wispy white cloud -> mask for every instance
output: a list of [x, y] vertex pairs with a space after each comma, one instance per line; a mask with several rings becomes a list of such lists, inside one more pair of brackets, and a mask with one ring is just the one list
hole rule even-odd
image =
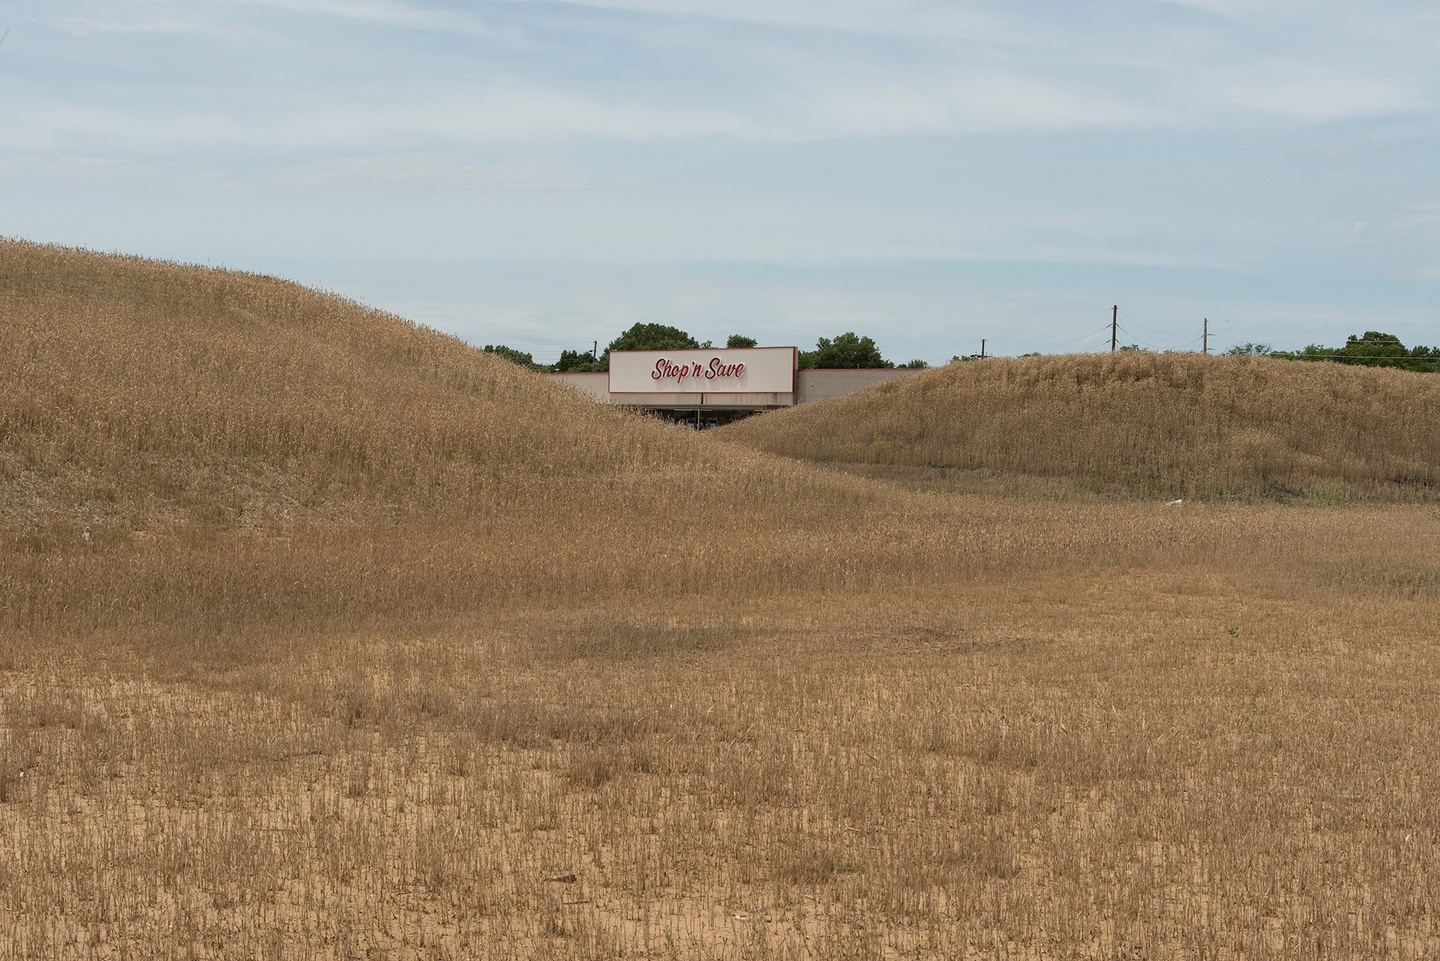
[[635, 142], [667, 142], [719, 137], [756, 142], [800, 142], [842, 137], [882, 137], [1015, 130], [1064, 130], [1087, 126], [1136, 124], [1155, 119], [1149, 107], [1003, 70], [968, 70], [905, 78], [838, 64], [798, 78], [793, 89], [775, 94], [769, 102], [738, 109], [599, 98], [576, 91], [505, 82], [465, 88], [360, 93], [259, 91], [208, 94], [200, 90], [149, 103], [102, 104], [48, 99], [16, 100], [0, 109], [13, 129], [12, 149], [34, 151], [120, 152], [149, 155], [230, 150], [265, 151], [366, 151], [582, 138]]
[[719, 137], [745, 142], [803, 142], [829, 139], [953, 135], [1015, 131], [1054, 132], [1098, 128], [1164, 128], [1212, 124], [1233, 116], [1276, 117], [1314, 124], [1425, 108], [1420, 94], [1404, 85], [1343, 74], [1305, 64], [1283, 63], [1246, 71], [1203, 71], [1180, 77], [1176, 99], [1126, 96], [1110, 90], [1007, 69], [979, 68], [898, 74], [857, 65], [826, 63], [791, 79], [790, 88], [772, 92], [766, 101], [713, 106], [659, 102], [513, 82], [449, 88], [354, 91], [183, 91], [148, 102], [103, 104], [72, 100], [16, 99], [0, 109], [10, 122], [12, 150], [151, 153], [221, 150], [326, 151], [405, 150], [527, 141], [591, 139], [631, 142], [670, 142]]
[[1205, 114], [1271, 115], [1306, 123], [1325, 123], [1352, 118], [1421, 110], [1427, 106], [1422, 93], [1406, 80], [1389, 79], [1342, 66], [1287, 59], [1274, 59], [1232, 68], [1186, 70], [1178, 83], [1183, 97]]
[[443, 16], [434, 9], [434, 5], [404, 3], [393, 0], [230, 0], [229, 6], [245, 6], [347, 19], [393, 24], [426, 24], [438, 22]]
[[132, 16], [123, 18], [112, 16], [82, 16], [64, 17], [55, 21], [56, 28], [80, 36], [89, 36], [97, 34], [168, 35], [188, 34], [237, 39], [259, 36], [259, 32], [242, 25], [224, 22], [208, 16], [183, 14], [176, 16]]
[[276, 13], [292, 16], [383, 28], [392, 28], [434, 33], [467, 34], [491, 34], [498, 33], [488, 24], [482, 4], [456, 6], [424, 2], [403, 2], [399, 0], [209, 0], [221, 4], [233, 15], [272, 16]]
[[[709, 138], [778, 143], [832, 139], [1221, 126], [1234, 119], [1279, 117], [1303, 125], [1428, 109], [1427, 89], [1406, 76], [1386, 75], [1383, 64], [1358, 65], [1239, 49], [1211, 62], [1203, 46], [1167, 60], [1164, 35], [1128, 41], [1147, 48], [1147, 58], [1083, 63], [1069, 47], [1062, 28], [997, 7], [902, 0], [808, 0], [779, 4], [754, 0], [594, 0], [559, 5], [520, 0], [471, 8], [396, 0], [214, 0], [191, 4], [146, 0], [123, 6], [76, 3], [56, 24], [64, 30], [153, 35], [204, 34], [237, 43], [286, 29], [275, 15], [334, 19], [358, 28], [348, 69], [374, 51], [384, 51], [394, 82], [337, 84], [321, 69], [288, 62], [286, 89], [272, 89], [262, 61], [245, 73], [244, 56], [231, 56], [223, 87], [208, 88], [204, 76], [111, 104], [86, 93], [9, 106], [18, 149], [157, 152], [193, 150], [366, 151], [558, 139], [664, 143]], [[911, 35], [899, 46], [832, 45], [781, 32], [768, 50], [718, 34], [634, 34], [635, 49], [611, 49], [587, 72], [478, 47], [467, 59], [452, 55], [438, 68], [416, 36], [392, 37], [390, 28], [476, 37], [513, 37], [512, 25], [494, 22], [495, 9], [533, 10], [561, 20], [577, 9], [831, 28], [865, 37]], [[1229, 0], [1184, 0], [1190, 6], [1234, 13], [1291, 6], [1283, 0], [1255, 5]], [[579, 27], [572, 22], [539, 48], [543, 59], [557, 56]], [[714, 44], [706, 59], [685, 58], [687, 48], [696, 43]], [[623, 84], [615, 78], [648, 69], [652, 82]], [[936, 38], [966, 38], [961, 49], [936, 48]], [[597, 52], [614, 40], [596, 35]]]
[[1426, 202], [1407, 205], [1390, 224], [1392, 230], [1421, 236], [1427, 245], [1440, 247], [1440, 202]]
[[511, 191], [578, 191], [594, 185], [590, 178], [572, 165], [540, 160], [495, 161], [461, 154], [431, 152], [390, 154], [379, 156], [339, 158], [276, 166], [271, 181], [276, 187], [292, 191], [409, 188], [436, 191], [462, 190], [468, 192]]
[[[977, 68], [898, 76], [855, 68], [838, 68], [832, 72], [822, 71], [804, 78], [794, 99], [785, 106], [787, 127], [801, 138], [949, 135], [1003, 131], [1057, 131], [1093, 127], [1134, 125], [1158, 122], [1161, 115], [1142, 103], [1079, 84], [1064, 85], [1046, 77], [1003, 69]], [[784, 140], [784, 128], [771, 132], [771, 136]]]
[[[818, 28], [868, 34], [980, 39], [997, 37], [1005, 34], [1007, 18], [977, 2], [960, 4], [927, 0], [711, 0], [568, 0], [566, 6], [772, 26]], [[553, 0], [502, 0], [519, 5], [551, 4]]]
[[1278, 10], [1291, 10], [1302, 9], [1307, 6], [1314, 7], [1313, 3], [1307, 4], [1306, 0], [1147, 0], [1149, 2], [1178, 7], [1188, 8], [1206, 13], [1229, 17], [1254, 16], [1271, 13]]
[[[248, 41], [284, 37], [290, 26], [307, 21], [347, 27], [437, 35], [512, 36], [489, 25], [484, 17], [473, 12], [385, 0], [202, 0], [181, 4], [164, 0], [133, 0], [124, 4], [86, 2], [66, 4], [83, 11], [54, 19], [56, 28], [80, 36], [112, 34], [139, 36], [192, 35]], [[395, 39], [378, 33], [375, 42]]]
[[179, 103], [103, 105], [39, 99], [13, 101], [0, 110], [0, 116], [13, 126], [12, 151], [115, 153], [152, 156], [183, 153], [258, 152], [337, 152], [411, 150], [438, 145], [456, 146], [577, 137], [638, 141], [671, 140], [719, 136], [753, 136], [762, 128], [738, 114], [683, 107], [659, 107], [641, 103], [607, 103], [567, 91], [504, 84], [463, 90], [413, 91], [407, 94], [354, 96], [312, 92], [307, 94], [251, 93], [204, 105], [191, 96]]
[[453, 26], [467, 19], [442, 10], [388, 0], [202, 0], [181, 4], [160, 0], [132, 0], [122, 5], [110, 3], [71, 3], [69, 7], [89, 8], [87, 13], [60, 17], [55, 20], [57, 27], [74, 32], [169, 33], [202, 31], [220, 22], [241, 23], [249, 13], [281, 13], [360, 22], [381, 25], [442, 28]]

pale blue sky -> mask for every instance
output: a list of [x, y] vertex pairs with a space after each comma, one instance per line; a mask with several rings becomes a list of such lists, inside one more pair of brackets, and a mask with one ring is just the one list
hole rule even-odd
[[603, 344], [636, 321], [672, 323], [716, 342], [735, 332], [802, 347], [849, 329], [874, 336], [888, 357], [942, 362], [961, 352], [1088, 351], [1108, 347], [1110, 304], [1120, 304], [1124, 343], [1198, 350], [1202, 317], [1209, 316], [1214, 350], [1253, 340], [1291, 348], [1379, 328], [1412, 343], [1440, 344], [1440, 3], [1402, 0], [1098, 0], [1090, 3], [694, 0], [427, 2], [404, 0], [0, 1], [0, 179], [0, 234], [272, 273], [328, 288], [481, 344], [501, 341], [552, 361], [562, 348]]

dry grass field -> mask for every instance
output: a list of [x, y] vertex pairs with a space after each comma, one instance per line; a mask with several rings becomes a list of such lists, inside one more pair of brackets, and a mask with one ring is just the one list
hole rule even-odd
[[864, 393], [730, 425], [723, 434], [762, 450], [946, 489], [1047, 494], [1336, 502], [1345, 501], [1436, 502], [1440, 484], [1440, 379], [1407, 372], [1310, 365], [1267, 358], [1121, 352], [1105, 355], [1046, 356], [959, 363], [881, 384]]
[[[280, 280], [0, 241], [0, 958], [1419, 959], [1440, 956], [1440, 645], [1440, 516], [1419, 473], [1399, 495], [1393, 464], [1433, 465], [1432, 425], [1393, 428], [1382, 406], [1316, 428], [1347, 431], [1374, 474], [1315, 471], [1341, 494], [1283, 498], [1244, 485], [1175, 507], [1065, 466], [988, 465], [1005, 482], [979, 493], [958, 484], [854, 476], [755, 451], [736, 430], [702, 435], [607, 409], [440, 335]], [[1315, 392], [1392, 390], [1385, 373], [1303, 366]], [[1092, 358], [1095, 403], [1131, 389], [1106, 358]], [[1276, 425], [1316, 416], [1272, 401]], [[846, 401], [852, 421], [892, 392]], [[1155, 433], [1139, 408], [1132, 419], [1122, 438]], [[1236, 410], [1265, 407], [1236, 381]], [[1125, 464], [1121, 441], [1094, 462]], [[1421, 398], [1428, 380], [1392, 389]]]

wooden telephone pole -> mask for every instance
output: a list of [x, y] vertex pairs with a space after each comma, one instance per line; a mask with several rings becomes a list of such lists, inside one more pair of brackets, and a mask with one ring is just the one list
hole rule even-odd
[[1112, 327], [1111, 352], [1115, 352], [1117, 348], [1118, 318], [1118, 305], [1112, 306]]

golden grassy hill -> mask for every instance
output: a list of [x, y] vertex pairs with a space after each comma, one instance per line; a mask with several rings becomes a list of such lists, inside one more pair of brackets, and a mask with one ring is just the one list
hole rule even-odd
[[172, 521], [234, 524], [401, 513], [456, 516], [496, 513], [516, 499], [544, 499], [543, 488], [580, 471], [593, 477], [639, 474], [704, 461], [703, 450], [679, 434], [599, 407], [457, 340], [340, 298], [269, 277], [5, 241], [0, 244], [0, 289], [7, 349], [0, 357], [0, 474], [5, 480], [0, 510], [9, 520], [41, 525], [150, 527]]
[[556, 560], [594, 525], [613, 522], [619, 490], [658, 498], [667, 473], [706, 474], [704, 451], [686, 434], [603, 408], [455, 340], [342, 299], [267, 277], [6, 241], [0, 245], [0, 292], [6, 348], [0, 360], [0, 523], [8, 534], [4, 559], [19, 602], [10, 613], [20, 624], [108, 625], [197, 622], [217, 631], [246, 623], [444, 607], [452, 595], [466, 608], [541, 581], [591, 576], [593, 565], [567, 565]]
[[688, 430], [614, 410], [457, 340], [334, 296], [271, 277], [0, 240], [0, 299], [5, 347], [0, 361], [0, 580], [13, 600], [0, 621], [36, 630], [144, 629], [229, 634], [257, 624], [281, 627], [474, 612], [522, 598], [687, 590], [706, 569], [709, 583], [771, 576], [794, 561], [781, 550], [734, 565], [752, 528], [744, 507], [780, 503], [803, 538], [839, 507], [853, 511], [871, 498], [852, 484], [816, 483], [804, 471], [741, 448], [721, 449]]
[[[971, 512], [964, 526], [941, 521], [954, 507], [895, 494], [610, 408], [446, 336], [335, 296], [265, 276], [10, 241], [0, 242], [0, 294], [6, 350], [0, 354], [0, 579], [8, 600], [0, 624], [32, 631], [219, 638], [475, 615], [524, 603], [562, 606], [621, 596], [650, 598], [796, 591], [900, 582], [919, 568], [955, 564], [945, 545], [963, 536], [978, 567], [974, 545], [1017, 538], [996, 510]], [[1039, 548], [1009, 554], [1018, 564], [1042, 555]]]
[[723, 436], [768, 451], [809, 460], [890, 468], [932, 468], [1062, 479], [1092, 490], [1164, 497], [1233, 497], [1431, 499], [1440, 483], [1440, 378], [1406, 372], [1290, 362], [1260, 358], [1124, 352], [1106, 355], [1052, 356], [959, 363], [883, 384], [849, 397], [743, 421], [726, 428]]

